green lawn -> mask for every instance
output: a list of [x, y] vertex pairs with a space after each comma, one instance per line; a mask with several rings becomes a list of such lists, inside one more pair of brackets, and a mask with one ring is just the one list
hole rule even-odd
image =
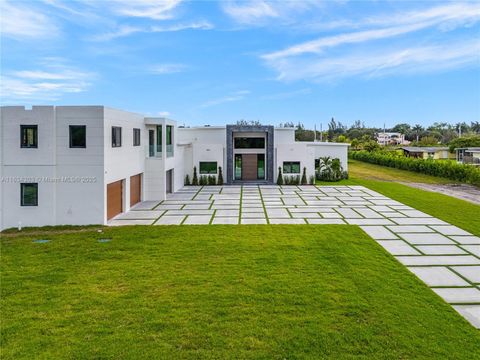
[[[356, 226], [263, 225], [258, 226], [192, 226], [108, 228], [101, 234], [91, 229], [71, 234], [45, 233], [50, 242], [45, 244], [31, 243], [37, 237], [27, 234], [7, 234], [2, 237], [1, 286], [2, 359], [63, 358], [141, 359], [148, 358], [343, 358], [444, 358], [471, 359], [480, 357], [480, 333]], [[97, 238], [112, 238], [110, 243], [98, 243]]]
[[422, 190], [401, 184], [397, 182], [453, 183], [447, 179], [439, 178], [407, 171], [395, 169], [361, 162], [353, 160], [349, 160], [349, 179], [334, 183], [320, 182], [316, 183], [322, 185], [361, 185], [378, 192], [386, 196], [445, 221], [462, 228], [476, 235], [480, 236], [480, 206], [450, 196]]

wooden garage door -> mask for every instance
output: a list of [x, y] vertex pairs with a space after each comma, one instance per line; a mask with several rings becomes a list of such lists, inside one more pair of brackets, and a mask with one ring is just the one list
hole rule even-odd
[[141, 184], [142, 174], [137, 174], [139, 175], [131, 176], [130, 179], [130, 206], [132, 206], [136, 204], [141, 201]]
[[122, 197], [123, 189], [122, 180], [116, 182], [108, 184], [107, 187], [107, 219], [110, 219], [122, 212]]

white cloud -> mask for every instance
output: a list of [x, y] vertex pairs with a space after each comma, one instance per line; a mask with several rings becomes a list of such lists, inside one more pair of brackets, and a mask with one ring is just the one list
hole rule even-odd
[[225, 103], [233, 102], [242, 100], [251, 92], [247, 90], [241, 90], [233, 93], [227, 96], [222, 97], [207, 101], [207, 102], [203, 103], [200, 107], [205, 108], [214, 106], [219, 105]]
[[181, 0], [110, 0], [110, 3], [112, 11], [119, 15], [132, 17], [149, 18], [155, 20], [164, 20], [172, 18], [174, 9], [181, 3]]
[[240, 23], [247, 24], [251, 24], [263, 18], [274, 18], [279, 16], [279, 14], [268, 2], [261, 0], [256, 1], [252, 0], [250, 1], [243, 1], [239, 3], [230, 1], [223, 4], [223, 11], [231, 17], [236, 21]]
[[467, 66], [480, 65], [480, 41], [475, 40], [458, 43], [454, 41], [447, 43], [425, 46], [409, 47], [379, 51], [368, 53], [362, 52], [351, 54], [313, 59], [298, 58], [288, 59], [278, 62], [274, 66], [278, 72], [280, 80], [291, 81], [306, 79], [313, 81], [330, 81], [353, 76], [376, 77], [401, 73], [402, 74], [427, 73]]
[[172, 114], [170, 112], [166, 111], [161, 111], [156, 114], [160, 117], [168, 117]]
[[149, 68], [149, 72], [153, 74], [160, 75], [176, 73], [182, 72], [188, 69], [189, 68], [187, 65], [181, 64], [167, 63], [169, 64], [158, 64], [154, 65]]
[[[395, 39], [427, 29], [434, 32], [451, 31], [460, 26], [470, 26], [480, 20], [480, 4], [466, 3], [468, 4], [454, 4], [426, 9], [417, 13], [411, 11], [402, 15], [397, 14], [384, 18], [371, 18], [359, 22], [362, 26], [366, 24], [385, 25], [381, 29], [364, 29], [354, 32], [322, 37], [291, 46], [281, 50], [265, 54], [261, 57], [271, 67], [278, 72], [278, 80], [324, 80], [362, 74], [368, 76], [380, 76], [393, 72], [432, 71], [458, 67], [473, 63], [479, 56], [474, 52], [478, 51], [478, 42], [465, 38], [452, 41], [450, 37], [442, 35], [440, 42], [432, 43], [433, 36], [418, 39], [423, 46], [406, 46], [404, 41], [395, 46]], [[377, 42], [388, 38], [389, 42]], [[435, 57], [435, 51], [443, 52]], [[355, 43], [363, 46], [353, 47]]]
[[148, 33], [169, 32], [173, 32], [187, 30], [208, 30], [213, 28], [212, 24], [206, 21], [200, 21], [198, 22], [187, 23], [173, 24], [175, 25], [161, 26], [157, 25], [148, 27], [141, 27], [135, 26], [123, 25], [119, 27], [114, 31], [101, 34], [95, 36], [90, 39], [96, 41], [107, 41], [122, 37], [128, 36], [135, 33]]
[[48, 58], [39, 62], [38, 67], [43, 69], [12, 71], [4, 71], [1, 76], [0, 93], [3, 102], [7, 103], [27, 101], [31, 102], [36, 101], [51, 101], [58, 100], [64, 93], [76, 93], [86, 91], [96, 74], [83, 71], [75, 67], [67, 65], [64, 60], [56, 58]]
[[14, 38], [30, 38], [34, 39], [43, 38], [51, 38], [57, 35], [59, 31], [58, 27], [55, 24], [50, 18], [43, 14], [38, 10], [23, 6], [18, 2], [14, 3], [6, 0], [2, 0], [0, 3], [0, 32], [2, 36], [6, 36]]

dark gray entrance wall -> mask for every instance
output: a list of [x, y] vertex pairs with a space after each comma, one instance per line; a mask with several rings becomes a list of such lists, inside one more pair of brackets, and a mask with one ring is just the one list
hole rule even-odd
[[233, 133], [250, 132], [261, 132], [266, 133], [267, 144], [266, 153], [266, 164], [267, 176], [266, 181], [273, 184], [274, 164], [274, 127], [270, 125], [266, 126], [261, 126], [249, 125], [245, 126], [241, 125], [226, 125], [226, 143], [227, 149], [226, 153], [227, 157], [227, 177], [226, 181], [228, 185], [234, 183], [234, 173], [233, 164], [234, 160], [233, 153]]

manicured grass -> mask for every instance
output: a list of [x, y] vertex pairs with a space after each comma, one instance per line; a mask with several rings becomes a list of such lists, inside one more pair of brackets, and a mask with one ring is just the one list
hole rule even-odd
[[368, 163], [351, 159], [349, 161], [349, 172], [352, 177], [373, 180], [401, 182], [412, 182], [434, 184], [448, 184], [457, 183], [453, 180], [428, 175], [405, 170], [397, 169]]
[[[480, 357], [480, 333], [356, 226], [264, 225], [259, 226], [189, 226], [108, 228], [101, 234], [91, 230], [70, 234], [43, 234], [51, 242], [44, 244], [32, 243], [33, 236], [26, 234], [9, 234], [2, 237], [1, 281], [2, 359], [63, 358], [141, 359], [150, 358], [354, 358], [444, 358], [471, 359]], [[111, 238], [111, 242], [99, 243], [97, 238]]]
[[[401, 170], [393, 169], [352, 160], [349, 160], [349, 172], [350, 178], [339, 182], [331, 183], [316, 181], [320, 185], [361, 185], [378, 192], [386, 196], [452, 224], [462, 228], [476, 235], [480, 236], [480, 206], [476, 205], [472, 203], [449, 196], [419, 189], [400, 184], [398, 182], [426, 182], [431, 183], [436, 179], [439, 184], [443, 179]], [[384, 181], [373, 180], [378, 178], [386, 180]], [[396, 175], [392, 178], [392, 172]], [[425, 181], [420, 179], [425, 177]]]

